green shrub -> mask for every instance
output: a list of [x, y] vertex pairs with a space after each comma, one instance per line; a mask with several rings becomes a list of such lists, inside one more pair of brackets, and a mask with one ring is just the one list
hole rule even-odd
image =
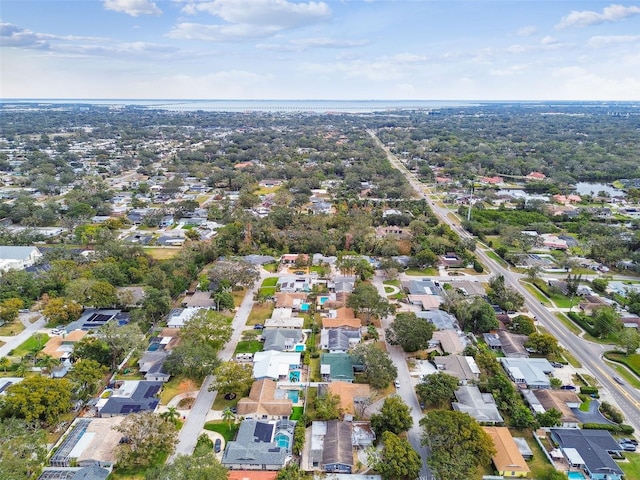
[[618, 434], [629, 435], [633, 434], [634, 430], [632, 426], [624, 424], [617, 425], [611, 424], [587, 423], [581, 425], [583, 429], [606, 430], [612, 433]]
[[581, 394], [590, 395], [595, 394], [597, 398], [598, 396], [598, 391], [599, 391], [597, 387], [587, 386], [581, 386], [580, 388], [580, 392]]

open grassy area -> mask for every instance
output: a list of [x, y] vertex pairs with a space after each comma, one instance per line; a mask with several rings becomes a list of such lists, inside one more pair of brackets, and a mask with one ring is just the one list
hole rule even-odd
[[621, 363], [625, 365], [631, 369], [636, 375], [640, 376], [640, 354], [632, 354], [627, 356], [620, 352], [610, 352], [612, 351], [604, 353], [606, 358], [615, 362]]
[[580, 368], [583, 366], [582, 365], [575, 357], [571, 352], [563, 348], [562, 352], [562, 356], [566, 359], [569, 364], [575, 368]]
[[527, 282], [521, 282], [522, 285], [543, 304], [548, 305], [548, 299], [536, 288], [531, 284]]
[[261, 284], [261, 287], [274, 287], [276, 286], [278, 281], [278, 277], [267, 277], [269, 278], [265, 278]]
[[144, 249], [145, 253], [149, 254], [153, 258], [157, 260], [164, 260], [172, 258], [178, 254], [181, 251], [181, 247], [145, 247]]
[[640, 453], [625, 453], [624, 455], [627, 461], [621, 461], [617, 463], [624, 473], [626, 478], [630, 480], [635, 479], [640, 479]]
[[234, 304], [236, 307], [241, 305], [242, 302], [246, 293], [246, 289], [235, 290], [235, 289], [231, 292], [234, 299]]
[[276, 263], [270, 263], [262, 266], [262, 268], [271, 273], [276, 273], [278, 268], [278, 264]]
[[262, 304], [258, 303], [254, 304], [247, 321], [247, 325], [264, 324], [265, 321], [271, 317], [274, 308], [274, 304], [270, 302], [266, 302]]
[[18, 319], [13, 322], [7, 323], [1, 326], [0, 327], [0, 336], [13, 336], [18, 334], [26, 328], [24, 326]]
[[161, 452], [152, 460], [151, 465], [147, 468], [133, 468], [129, 469], [119, 468], [114, 469], [109, 477], [110, 479], [125, 480], [143, 480], [145, 477], [145, 472], [149, 469], [156, 467], [159, 467], [165, 464], [169, 454], [168, 452]]
[[579, 409], [580, 411], [587, 412], [589, 411], [589, 409], [591, 401], [591, 397], [585, 395], [585, 400], [580, 404]]
[[182, 377], [172, 377], [169, 381], [164, 384], [160, 396], [161, 405], [167, 405], [171, 399], [180, 394], [196, 390], [201, 386], [192, 380]]
[[395, 279], [393, 280], [384, 280], [383, 283], [385, 285], [391, 285], [399, 288], [401, 287], [401, 283], [400, 280]]
[[488, 257], [492, 259], [502, 266], [502, 267], [507, 268], [509, 267], [509, 264], [503, 259], [493, 251], [487, 251], [486, 253]]
[[425, 269], [408, 269], [405, 271], [406, 275], [411, 276], [433, 276], [438, 274], [438, 270], [434, 268], [427, 268]]
[[247, 341], [239, 341], [233, 354], [244, 353], [255, 353], [262, 350], [263, 345], [261, 341], [255, 340], [251, 340]]
[[223, 420], [218, 421], [213, 421], [205, 423], [204, 429], [216, 432], [223, 436], [226, 442], [233, 441], [240, 425], [233, 422], [229, 423]]
[[581, 331], [583, 330], [579, 327], [563, 313], [556, 313], [556, 318], [557, 318], [562, 322], [564, 326], [568, 329], [575, 335], [580, 335]]
[[292, 420], [299, 420], [302, 416], [304, 412], [304, 407], [300, 406], [294, 406], [292, 410], [292, 414], [290, 418]]
[[10, 352], [12, 356], [21, 357], [29, 353], [34, 353], [38, 352], [42, 349], [49, 339], [49, 336], [46, 334], [37, 333], [33, 335], [20, 345]]

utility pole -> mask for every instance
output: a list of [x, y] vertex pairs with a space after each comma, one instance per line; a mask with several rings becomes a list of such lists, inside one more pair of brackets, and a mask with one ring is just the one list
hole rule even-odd
[[472, 182], [470, 193], [469, 204], [467, 215], [467, 222], [470, 222], [471, 218], [471, 213], [473, 201], [473, 197], [474, 185]]

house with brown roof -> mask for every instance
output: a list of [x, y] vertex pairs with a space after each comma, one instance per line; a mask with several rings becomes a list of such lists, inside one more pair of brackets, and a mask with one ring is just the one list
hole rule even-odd
[[370, 386], [367, 384], [359, 384], [340, 381], [336, 381], [328, 384], [327, 387], [329, 393], [340, 398], [340, 407], [344, 414], [360, 415], [359, 406], [364, 406], [372, 395]]
[[546, 179], [546, 175], [540, 172], [534, 171], [530, 173], [525, 177], [528, 180], [541, 181], [545, 179]]
[[269, 378], [265, 378], [254, 382], [252, 386], [248, 397], [240, 399], [237, 405], [237, 413], [241, 416], [264, 419], [288, 419], [291, 414], [293, 405], [292, 401], [286, 396], [286, 391], [282, 391], [284, 395], [278, 395], [277, 383]]
[[228, 473], [228, 480], [276, 480], [278, 473], [277, 471], [259, 471], [237, 470], [230, 470]]
[[439, 346], [442, 353], [449, 354], [457, 354], [462, 353], [465, 347], [462, 342], [457, 332], [453, 330], [438, 330], [433, 333], [431, 343]]
[[71, 357], [75, 344], [83, 338], [88, 332], [81, 330], [74, 330], [63, 336], [54, 336], [46, 343], [43, 349], [43, 353], [59, 360], [65, 360]]
[[525, 335], [515, 334], [507, 330], [501, 329], [497, 333], [501, 345], [501, 349], [505, 356], [511, 358], [527, 358], [529, 355], [524, 345], [528, 340], [528, 336]]
[[275, 308], [289, 308], [295, 311], [299, 310], [301, 305], [306, 302], [307, 298], [307, 293], [299, 292], [277, 292], [275, 295]]
[[335, 328], [354, 329], [360, 329], [361, 325], [361, 321], [355, 315], [353, 309], [346, 307], [342, 307], [337, 309], [329, 311], [326, 315], [322, 317], [322, 328], [329, 329]]
[[588, 315], [592, 315], [598, 308], [603, 307], [608, 305], [600, 296], [594, 295], [587, 295], [579, 302], [579, 307], [584, 313]]
[[482, 427], [486, 433], [490, 436], [493, 442], [496, 452], [492, 459], [494, 466], [500, 475], [504, 477], [514, 478], [519, 477], [526, 477], [530, 474], [530, 469], [518, 448], [508, 428], [491, 426], [492, 427]]
[[558, 410], [562, 414], [561, 421], [561, 427], [566, 428], [578, 428], [580, 422], [572, 409], [579, 408], [581, 401], [577, 394], [572, 391], [566, 390], [539, 389], [537, 390], [526, 390], [522, 392], [525, 399], [534, 413], [544, 413], [552, 409]]

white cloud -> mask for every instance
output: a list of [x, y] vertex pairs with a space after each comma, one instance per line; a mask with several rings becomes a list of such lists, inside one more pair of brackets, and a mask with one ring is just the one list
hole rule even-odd
[[587, 43], [587, 47], [598, 48], [616, 46], [623, 44], [640, 43], [640, 35], [611, 35], [607, 36], [595, 36], [591, 37]]
[[557, 39], [556, 39], [553, 37], [549, 36], [546, 36], [541, 39], [541, 44], [544, 45], [552, 45], [557, 43]]
[[517, 65], [512, 65], [508, 67], [500, 69], [489, 69], [489, 73], [494, 76], [510, 76], [522, 73], [531, 67], [527, 64], [519, 64]]
[[536, 33], [537, 31], [537, 27], [530, 25], [531, 26], [526, 26], [519, 29], [515, 32], [515, 35], [520, 36], [530, 36]]
[[296, 3], [283, 0], [215, 0], [200, 2], [190, 2], [183, 9], [184, 13], [193, 15], [204, 12], [223, 20], [226, 24], [207, 25], [196, 23], [182, 23], [175, 26], [168, 35], [173, 38], [197, 39], [221, 42], [229, 40], [264, 38], [274, 35], [281, 31], [294, 29], [326, 21], [331, 17], [332, 13], [328, 5], [323, 2]]
[[617, 4], [613, 4], [604, 8], [601, 13], [594, 11], [572, 11], [566, 16], [561, 19], [560, 23], [556, 25], [555, 29], [563, 29], [576, 26], [581, 27], [595, 25], [608, 22], [614, 22], [636, 15], [640, 15], [640, 6], [625, 6]]
[[161, 15], [162, 11], [157, 6], [155, 2], [148, 0], [104, 0], [103, 5], [106, 10], [124, 13], [136, 17], [140, 15]]
[[291, 40], [292, 44], [310, 48], [353, 48], [367, 45], [368, 41], [341, 40], [328, 38], [307, 38], [303, 39]]
[[12, 47], [36, 49], [46, 49], [50, 48], [49, 42], [41, 35], [13, 24], [9, 23], [0, 23], [0, 45], [7, 47]]

